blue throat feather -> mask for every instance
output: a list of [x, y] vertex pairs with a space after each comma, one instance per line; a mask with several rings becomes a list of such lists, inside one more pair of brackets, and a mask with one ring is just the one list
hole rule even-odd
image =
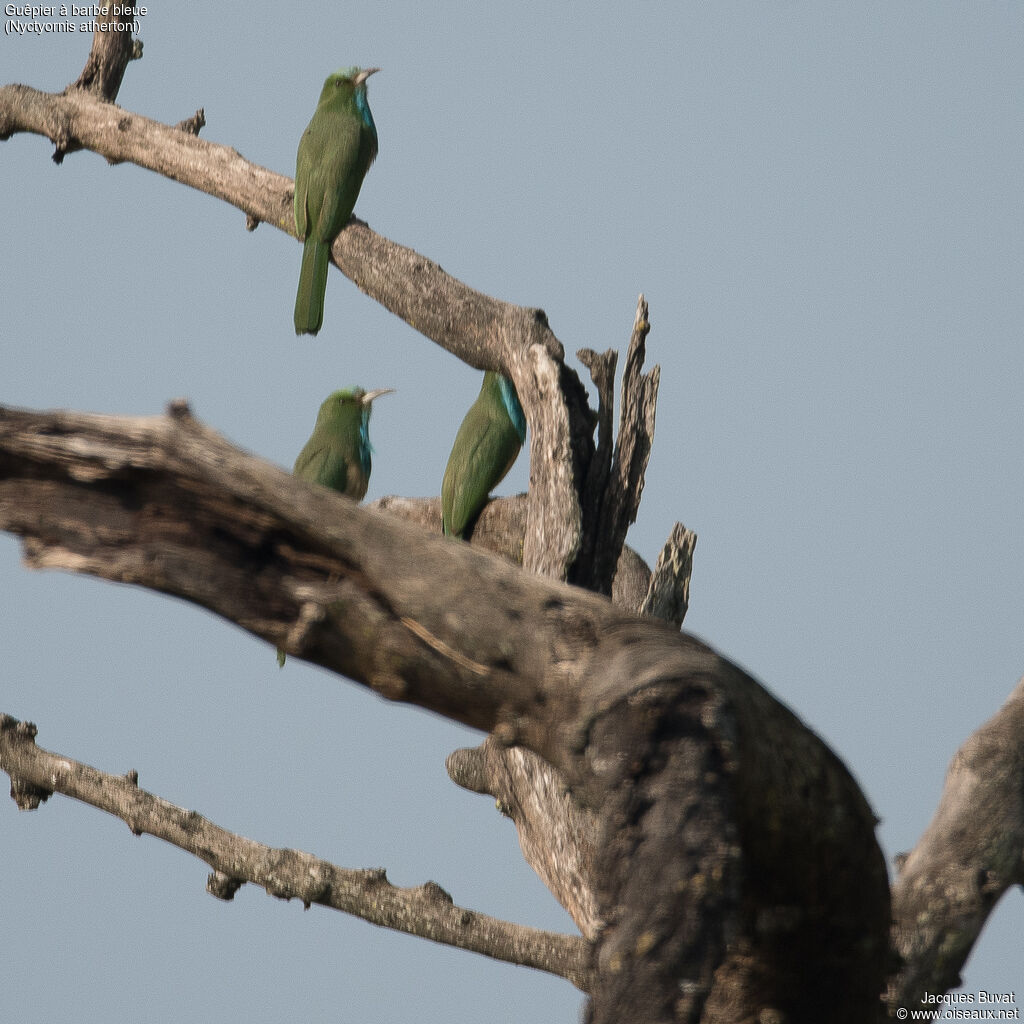
[[360, 85], [357, 89], [355, 94], [356, 104], [358, 110], [366, 127], [372, 131], [375, 139], [377, 135], [375, 124], [367, 101], [367, 93], [365, 85]]
[[373, 450], [369, 440], [368, 431], [368, 423], [370, 416], [370, 408], [364, 407], [361, 413], [359, 432], [359, 455], [360, 461], [364, 474], [370, 475], [371, 467], [371, 454]]
[[521, 441], [525, 441], [526, 429], [526, 422], [525, 415], [512, 382], [503, 375], [499, 375], [499, 385], [502, 398], [505, 408], [519, 436]]

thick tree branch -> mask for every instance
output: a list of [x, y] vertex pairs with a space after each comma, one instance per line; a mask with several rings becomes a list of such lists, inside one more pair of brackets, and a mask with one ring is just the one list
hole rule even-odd
[[[617, 441], [613, 436], [614, 378], [617, 357], [613, 349], [599, 355], [586, 348], [576, 353], [589, 370], [598, 392], [598, 444], [587, 465], [579, 465], [576, 476], [581, 482], [579, 549], [569, 580], [588, 589], [613, 595], [621, 605], [624, 600], [623, 552], [626, 533], [636, 515], [653, 434], [658, 369], [643, 379], [638, 376], [644, 357], [643, 343], [649, 329], [646, 301], [640, 295], [623, 380], [623, 405]], [[528, 749], [511, 749], [489, 741], [476, 751], [461, 751], [448, 761], [449, 774], [461, 785], [460, 770], [472, 765], [479, 780], [516, 824], [523, 855], [588, 937], [596, 937], [599, 926], [594, 868], [597, 825], [592, 813], [575, 799], [556, 769]], [[643, 599], [629, 594], [627, 608], [637, 611]], [[637, 451], [643, 452], [642, 458], [631, 457]]]
[[[232, 148], [202, 139], [192, 133], [150, 119], [80, 91], [58, 94], [44, 93], [20, 84], [0, 86], [0, 141], [22, 132], [40, 134], [65, 150], [72, 141], [105, 157], [110, 163], [132, 163], [231, 204], [256, 221], [265, 222], [295, 237], [292, 206], [294, 181], [249, 161]], [[436, 343], [477, 369], [513, 370], [516, 360], [524, 360], [530, 347], [537, 345], [560, 363], [564, 350], [549, 328], [543, 311], [505, 303], [472, 289], [443, 271], [436, 263], [371, 231], [364, 222], [353, 219], [335, 242], [332, 253], [335, 264], [368, 295]]]
[[[178, 407], [170, 418], [130, 419], [62, 413], [36, 415], [9, 410], [0, 411], [0, 434], [7, 451], [0, 461], [0, 523], [26, 536], [26, 561], [40, 567], [59, 567], [148, 586], [185, 597], [235, 621], [280, 647], [371, 686], [386, 696], [408, 700], [488, 731], [500, 723], [515, 733], [521, 720], [535, 728], [545, 716], [527, 710], [537, 700], [571, 720], [583, 643], [565, 641], [565, 634], [594, 635], [616, 614], [605, 600], [580, 593], [568, 604], [560, 586], [508, 570], [502, 562], [379, 513], [360, 509], [341, 495], [299, 482], [283, 471], [245, 456]], [[437, 605], [436, 595], [442, 587], [453, 594], [458, 615]], [[419, 549], [417, 572], [396, 560], [396, 552]], [[533, 732], [530, 742], [546, 749], [560, 744], [547, 726], [548, 741]], [[301, 614], [310, 624], [303, 637], [288, 639]], [[487, 688], [467, 664], [486, 666]], [[538, 636], [536, 615], [549, 623]], [[476, 594], [492, 596], [488, 606]]]
[[[27, 563], [81, 571], [178, 594], [379, 691], [494, 732], [481, 749], [454, 754], [448, 765], [463, 785], [498, 794], [503, 810], [515, 818], [526, 854], [597, 944], [593, 1020], [860, 1021], [873, 1019], [886, 956], [887, 890], [868, 808], [852, 780], [821, 743], [749, 678], [691, 638], [625, 616], [594, 598], [520, 575], [461, 546], [446, 545], [247, 459], [178, 408], [170, 421], [0, 412], [0, 526], [23, 535]], [[603, 591], [625, 574], [619, 551], [639, 501], [653, 427], [658, 369], [641, 376], [648, 313], [641, 297], [623, 380], [622, 419], [614, 455], [610, 449], [614, 356], [580, 353], [599, 389], [595, 416], [542, 311], [499, 302], [462, 285], [433, 263], [352, 221], [334, 245], [333, 260], [364, 292], [471, 366], [503, 370], [514, 379], [531, 427], [531, 487], [517, 559], [538, 574], [573, 579]], [[1002, 712], [965, 743], [951, 767], [940, 808], [894, 885], [895, 943], [906, 963], [888, 991], [892, 1009], [950, 988], [992, 905], [1009, 885], [1022, 883], [1024, 695], [1020, 685]], [[236, 151], [196, 139], [203, 113], [172, 129], [96, 99], [114, 100], [128, 60], [141, 51], [125, 34], [98, 33], [82, 77], [60, 97], [13, 85], [0, 88], [0, 140], [25, 130], [50, 137], [58, 161], [74, 149], [91, 148], [113, 163], [130, 161], [235, 204], [251, 229], [264, 220], [291, 234], [291, 180], [245, 161]], [[677, 524], [653, 575], [634, 572], [629, 607], [649, 580], [643, 611], [679, 624], [686, 610], [693, 536]], [[315, 901], [325, 891], [310, 883], [311, 857], [252, 845], [267, 868], [268, 892]], [[394, 921], [434, 903], [465, 932], [464, 914], [430, 885], [404, 892], [387, 888]], [[15, 769], [11, 792], [24, 807], [46, 799], [54, 776]], [[388, 886], [381, 874], [329, 875], [330, 891]], [[230, 867], [211, 876], [210, 890], [228, 897], [242, 877]], [[169, 829], [211, 824], [167, 804]], [[106, 784], [117, 793], [144, 796], [131, 778]], [[35, 745], [5, 719], [19, 749]]]
[[[336, 242], [334, 261], [359, 287], [431, 338], [474, 365], [507, 369], [515, 380], [531, 426], [531, 490], [524, 529], [514, 534], [521, 542], [519, 557], [531, 571], [557, 579], [564, 579], [578, 553], [582, 532], [598, 528], [598, 506], [584, 525], [577, 491], [593, 455], [593, 418], [577, 376], [562, 363], [562, 349], [548, 327], [542, 312], [503, 304], [469, 289], [417, 254], [377, 236], [355, 220]], [[69, 107], [58, 98], [25, 90], [9, 96], [5, 115], [4, 92], [0, 90], [0, 135], [6, 136], [11, 129], [36, 130], [54, 139], [60, 149], [70, 136], [115, 161], [130, 160], [230, 202], [246, 212], [250, 228], [263, 219], [291, 233], [291, 181], [244, 161], [237, 152], [188, 136], [199, 127], [181, 123], [176, 130], [119, 110], [114, 121], [110, 111], [83, 105]], [[288, 632], [285, 646], [299, 646], [319, 622], [320, 603], [304, 600]], [[384, 692], [400, 686], [388, 672], [379, 675], [377, 685]], [[609, 431], [601, 439], [610, 464], [613, 442]], [[554, 771], [544, 762], [536, 763], [534, 777]], [[621, 573], [615, 584], [620, 596], [629, 574]], [[563, 784], [553, 778], [541, 791], [551, 791]], [[437, 653], [446, 649], [442, 643], [433, 645]], [[637, 606], [632, 594], [627, 595], [631, 607]], [[534, 756], [519, 752], [518, 761]], [[428, 643], [429, 631], [419, 637]]]
[[[571, 916], [584, 936], [596, 939], [602, 922], [597, 910], [595, 851], [599, 825], [595, 814], [575, 800], [556, 771], [530, 751], [521, 748], [505, 749], [491, 737], [478, 747], [456, 750], [445, 762], [451, 779], [464, 788], [493, 796], [499, 809], [515, 823], [524, 857]], [[686, 613], [695, 534], [676, 523], [653, 575], [641, 562], [642, 570], [633, 567], [630, 548], [623, 546], [611, 598], [618, 606], [668, 621], [678, 627]], [[482, 515], [472, 540], [489, 548], [492, 536], [514, 536], [516, 531], [507, 529], [491, 534]], [[516, 499], [492, 503], [485, 512], [508, 514]], [[490, 547], [514, 561], [514, 554]]]
[[998, 713], [964, 742], [950, 763], [941, 800], [931, 823], [911, 853], [900, 858], [899, 873], [893, 887], [894, 944], [904, 963], [889, 989], [888, 1000], [891, 1009], [921, 1007], [925, 991], [938, 996], [961, 984], [960, 971], [996, 902], [1010, 886], [1024, 884], [1024, 678]]
[[888, 885], [870, 810], [844, 767], [816, 737], [754, 681], [695, 639], [655, 622], [620, 612], [606, 599], [522, 572], [499, 559], [364, 508], [240, 452], [177, 406], [170, 418], [137, 419], [0, 410], [0, 527], [22, 535], [28, 564], [80, 571], [173, 593], [211, 609], [277, 645], [287, 644], [297, 620], [307, 624], [288, 650], [377, 690], [493, 733], [498, 743], [525, 746], [554, 765], [577, 801], [596, 815], [598, 974], [593, 990], [595, 1019], [661, 1019], [670, 1006], [677, 1020], [754, 1021], [763, 1009], [800, 1021], [865, 1022], [877, 1014], [888, 947]]
[[500, 920], [455, 905], [450, 895], [432, 881], [414, 888], [395, 888], [382, 869], [346, 870], [298, 850], [272, 848], [220, 828], [196, 812], [186, 810], [139, 788], [137, 773], [115, 776], [35, 746], [36, 726], [0, 714], [0, 768], [11, 777], [12, 795], [22, 809], [34, 809], [54, 791], [86, 803], [123, 819], [135, 835], [148, 833], [200, 858], [214, 870], [206, 888], [221, 899], [231, 899], [241, 884], [251, 881], [279, 899], [300, 899], [308, 910], [313, 903], [348, 913], [377, 925], [561, 976], [585, 991], [590, 984], [589, 947], [581, 938], [551, 933]]
[[[566, 849], [574, 855], [595, 854], [591, 930], [599, 920], [594, 1018], [723, 1019], [790, 1011], [797, 1020], [838, 998], [851, 1021], [863, 1019], [880, 977], [877, 925], [888, 895], [863, 865], [878, 867], [870, 813], [843, 767], [757, 685], [697, 642], [613, 611], [610, 605], [481, 559], [472, 549], [424, 536], [247, 460], [178, 407], [169, 421], [117, 422], [101, 418], [0, 416], [0, 524], [24, 535], [28, 564], [69, 568], [174, 593], [212, 609], [275, 643], [376, 689], [493, 732], [493, 744], [523, 747], [505, 762], [539, 768], [531, 792], [553, 808], [566, 798], [592, 816], [593, 843], [576, 840]], [[359, 287], [440, 345], [476, 366], [508, 372], [520, 393], [531, 430], [531, 482], [521, 562], [536, 574], [578, 580], [609, 592], [628, 525], [636, 515], [652, 430], [658, 371], [640, 377], [648, 313], [641, 297], [626, 367], [619, 438], [609, 461], [611, 388], [599, 380], [601, 452], [594, 464], [594, 416], [541, 311], [506, 305], [472, 291], [428, 261], [352, 222], [334, 245], [333, 260]], [[22, 129], [48, 134], [60, 151], [76, 144], [147, 167], [236, 203], [250, 228], [264, 219], [291, 233], [291, 183], [189, 133], [74, 97], [47, 97], [18, 86], [0, 90], [0, 139]], [[800, 874], [766, 886], [757, 860], [769, 848], [786, 864], [830, 862], [833, 873], [808, 905]], [[822, 836], [793, 795], [793, 779], [841, 810]], [[826, 924], [837, 963], [818, 963], [817, 983], [794, 995], [788, 987], [823, 945]], [[764, 927], [781, 903], [789, 906], [790, 953]], [[780, 808], [766, 826], [759, 801], [783, 764], [788, 786], [769, 790]], [[771, 721], [797, 759], [788, 761], [759, 731]], [[858, 881], [874, 898], [850, 900], [853, 856]], [[585, 883], [590, 865], [583, 859], [565, 876]], [[218, 891], [230, 892], [230, 874], [217, 881]]]

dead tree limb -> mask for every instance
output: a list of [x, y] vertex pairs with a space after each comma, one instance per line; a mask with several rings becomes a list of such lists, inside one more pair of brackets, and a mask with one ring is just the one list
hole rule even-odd
[[824, 744], [748, 676], [703, 644], [653, 620], [626, 614], [601, 597], [542, 578], [301, 481], [237, 450], [178, 406], [169, 417], [137, 419], [0, 410], [0, 528], [22, 535], [28, 565], [72, 570], [149, 587], [199, 603], [280, 647], [302, 615], [308, 628], [289, 645], [289, 653], [319, 663], [389, 697], [417, 704], [493, 734], [497, 742], [525, 747], [554, 765], [576, 800], [596, 815], [596, 913], [603, 925], [596, 940], [592, 1020], [753, 1021], [768, 1011], [798, 1021], [857, 1022], [876, 1019], [888, 956], [889, 888], [870, 810], [853, 780]]
[[[136, 26], [130, 3], [114, 5], [105, 3], [99, 16], [92, 19], [98, 24], [93, 33], [92, 46], [84, 68], [76, 81], [68, 86], [67, 91], [79, 91], [111, 103], [116, 100], [129, 61], [142, 58], [143, 43], [132, 35]], [[58, 148], [54, 155], [55, 162], [60, 163], [68, 151]]]
[[[594, 521], [593, 526], [583, 533], [583, 548], [570, 576], [570, 581], [600, 593], [611, 593], [612, 581], [629, 526], [635, 521], [644, 485], [644, 478], [653, 440], [660, 367], [656, 366], [646, 374], [641, 373], [645, 357], [645, 342], [650, 329], [648, 304], [642, 294], [638, 301], [622, 379], [620, 423], [613, 451], [593, 460], [583, 489], [592, 506], [585, 510]], [[582, 349], [577, 356], [589, 366], [599, 393], [599, 452], [602, 438], [611, 443], [612, 395], [611, 381], [615, 365], [614, 352], [600, 357]]]
[[686, 528], [680, 523], [676, 523], [658, 558], [655, 569], [650, 578], [648, 590], [636, 607], [639, 614], [648, 615], [681, 626], [689, 606], [689, 592], [693, 558], [697, 537], [693, 531]]
[[588, 945], [581, 938], [553, 933], [499, 920], [456, 905], [449, 894], [433, 881], [414, 888], [399, 888], [390, 883], [383, 869], [345, 869], [298, 850], [273, 848], [222, 829], [196, 812], [184, 809], [139, 788], [135, 771], [119, 777], [35, 746], [36, 726], [0, 713], [0, 768], [11, 777], [12, 794], [21, 809], [34, 809], [54, 792], [85, 802], [124, 820], [134, 835], [151, 834], [205, 861], [213, 870], [206, 887], [211, 894], [228, 901], [245, 881], [256, 884], [278, 899], [299, 899], [307, 909], [314, 904], [336, 909], [381, 926], [564, 977], [585, 992], [590, 980]]
[[950, 763], [941, 800], [931, 823], [911, 853], [899, 858], [899, 874], [893, 886], [894, 945], [903, 962], [888, 991], [889, 1008], [936, 1007], [923, 1001], [925, 991], [938, 996], [961, 984], [960, 972], [996, 902], [1010, 886], [1024, 884], [1024, 679], [1020, 680], [1001, 710], [964, 742]]

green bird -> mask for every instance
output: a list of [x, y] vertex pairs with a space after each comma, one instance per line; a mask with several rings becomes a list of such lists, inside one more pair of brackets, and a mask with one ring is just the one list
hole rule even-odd
[[377, 131], [367, 101], [366, 79], [380, 68], [361, 69], [353, 67], [327, 76], [317, 107], [300, 141], [297, 154], [294, 197], [294, 216], [297, 235], [304, 243], [302, 262], [294, 313], [295, 334], [317, 334], [323, 323], [323, 308], [331, 245], [351, 216], [364, 178], [378, 151]]
[[[293, 474], [301, 479], [333, 489], [357, 501], [365, 496], [371, 471], [371, 452], [368, 430], [372, 402], [377, 398], [394, 390], [385, 388], [368, 391], [357, 388], [335, 391], [321, 404], [312, 434], [295, 461]], [[285, 664], [285, 652], [279, 648], [277, 654], [279, 667]]]
[[518, 456], [526, 435], [525, 416], [512, 382], [500, 373], [489, 371], [485, 373], [479, 396], [467, 413], [458, 431], [445, 471], [442, 484], [442, 524], [445, 535], [460, 537], [486, 503], [490, 492], [506, 475]]

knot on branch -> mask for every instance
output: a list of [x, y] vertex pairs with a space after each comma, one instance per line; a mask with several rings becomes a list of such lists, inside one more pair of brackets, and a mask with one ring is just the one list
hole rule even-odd
[[168, 404], [167, 409], [167, 413], [170, 418], [176, 420], [181, 420], [192, 419], [192, 412], [188, 400], [184, 398], [174, 398]]
[[[33, 783], [19, 776], [3, 757], [0, 750], [0, 766], [9, 773], [11, 780], [10, 794], [19, 810], [35, 810], [53, 794], [53, 790]], [[34, 746], [37, 729], [34, 723], [21, 721], [5, 714], [0, 714], [0, 732], [5, 740], [12, 740], [19, 745]]]
[[267, 870], [264, 886], [269, 894], [283, 900], [299, 899], [305, 909], [309, 909], [313, 903], [328, 903], [331, 891], [330, 879], [325, 877], [325, 865], [309, 855], [297, 850], [272, 850], [272, 862]]
[[227, 902], [232, 901], [235, 894], [245, 882], [245, 879], [235, 878], [217, 870], [208, 876], [206, 891], [218, 899]]
[[454, 901], [451, 895], [442, 887], [435, 882], [429, 881], [420, 886], [418, 892], [425, 898], [433, 903], [448, 906], [454, 906]]
[[204, 108], [199, 108], [192, 116], [177, 123], [175, 127], [180, 130], [194, 136], [198, 136], [202, 128], [206, 126], [205, 112]]
[[53, 794], [53, 790], [37, 786], [34, 784], [12, 776], [10, 794], [19, 810], [35, 810]]
[[463, 788], [480, 794], [497, 795], [488, 787], [485, 766], [485, 760], [482, 747], [476, 748], [458, 748], [446, 757], [445, 766], [449, 776], [453, 782]]

